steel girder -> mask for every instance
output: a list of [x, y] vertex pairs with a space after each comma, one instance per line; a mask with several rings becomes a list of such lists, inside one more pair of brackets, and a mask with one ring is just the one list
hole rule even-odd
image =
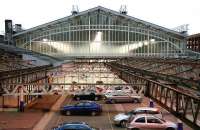
[[200, 112], [200, 99], [191, 95], [190, 95], [186, 92], [181, 91], [167, 85], [164, 85], [160, 83], [146, 78], [142, 76], [137, 75], [131, 71], [117, 64], [107, 64], [107, 66], [111, 68], [112, 72], [113, 71], [120, 76], [119, 77], [129, 83], [138, 83], [145, 84], [145, 85], [143, 89], [141, 89], [141, 86], [134, 86], [134, 88], [138, 92], [142, 90], [142, 92], [143, 92], [145, 96], [147, 96], [151, 98], [169, 111], [183, 121], [190, 126], [195, 130], [200, 129], [200, 120], [199, 116]]
[[[48, 66], [42, 66], [31, 68], [18, 70], [10, 71], [6, 73], [7, 72], [1, 72], [0, 85], [0, 92], [1, 94], [6, 93], [13, 93], [18, 90], [15, 90], [17, 86], [13, 84], [27, 83], [30, 83], [45, 82], [46, 84], [48, 76], [47, 75], [47, 70], [53, 67], [50, 65], [46, 65]], [[27, 89], [30, 91], [32, 90], [33, 86], [29, 86]], [[7, 84], [11, 84], [13, 85], [5, 85]]]
[[136, 74], [136, 73], [140, 75], [150, 76], [155, 78], [158, 79], [171, 82], [172, 83], [174, 83], [181, 86], [196, 90], [200, 89], [199, 83], [200, 84], [198, 80], [188, 79], [181, 77], [179, 77], [175, 75], [171, 75], [155, 72], [150, 71], [142, 69], [143, 68], [139, 68], [139, 65], [137, 68], [135, 67], [130, 66], [130, 65], [115, 63], [115, 65], [116, 65], [127, 70], [131, 71], [131, 72]]
[[[122, 86], [141, 86], [141, 87], [145, 85], [146, 84], [136, 83], [124, 83], [126, 84], [120, 83], [111, 84], [107, 83], [18, 83], [10, 84], [6, 83], [1, 85], [6, 86], [15, 86], [11, 89], [13, 90], [8, 90], [5, 86], [4, 89], [6, 93], [2, 95], [7, 96], [9, 95], [14, 96], [19, 96], [21, 93], [17, 90], [22, 89], [23, 91], [23, 95], [51, 95], [56, 93], [57, 94], [67, 94], [71, 92], [68, 90], [66, 90], [65, 86], [72, 87], [78, 87], [80, 86], [88, 88], [95, 87], [107, 87]], [[31, 87], [31, 90], [28, 90], [29, 87]]]

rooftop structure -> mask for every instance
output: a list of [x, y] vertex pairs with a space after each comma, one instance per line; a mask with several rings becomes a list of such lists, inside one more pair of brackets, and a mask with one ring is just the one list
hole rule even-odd
[[126, 8], [122, 8], [120, 13], [100, 6], [81, 12], [76, 12], [69, 16], [47, 23], [22, 31], [15, 34], [13, 36], [17, 47], [23, 48], [45, 54], [51, 56], [65, 59], [69, 57], [118, 57], [147, 56], [170, 57], [176, 57], [185, 53], [186, 47], [186, 37], [184, 34], [159, 26], [127, 15], [126, 12]]

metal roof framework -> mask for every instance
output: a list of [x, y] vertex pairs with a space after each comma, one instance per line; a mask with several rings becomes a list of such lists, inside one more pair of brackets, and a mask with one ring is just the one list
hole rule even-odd
[[34, 31], [38, 29], [44, 28], [52, 25], [55, 24], [61, 23], [65, 21], [74, 17], [83, 15], [97, 10], [100, 10], [111, 13], [112, 14], [123, 17], [129, 20], [132, 20], [136, 22], [141, 23], [148, 27], [152, 27], [158, 30], [159, 30], [175, 34], [182, 37], [186, 37], [185, 35], [175, 31], [158, 25], [148, 22], [145, 21], [131, 16], [125, 15], [113, 10], [105, 8], [101, 6], [97, 6], [97, 7], [89, 9], [85, 11], [80, 12], [77, 14], [71, 15], [54, 21], [40, 25], [26, 30], [15, 34], [14, 37], [19, 35], [24, 34], [29, 32]]

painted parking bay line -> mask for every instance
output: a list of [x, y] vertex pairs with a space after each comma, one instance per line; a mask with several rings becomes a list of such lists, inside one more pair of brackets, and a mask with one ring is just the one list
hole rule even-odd
[[59, 110], [60, 106], [65, 100], [67, 96], [68, 95], [64, 95], [60, 97], [57, 101], [52, 107], [51, 110], [55, 110], [54, 111], [47, 112], [40, 120], [35, 126], [33, 129], [34, 130], [45, 130], [45, 128], [50, 121], [55, 115], [56, 114], [55, 111], [56, 110]]
[[110, 123], [111, 130], [114, 130], [112, 124], [110, 113], [109, 108], [108, 110], [108, 105], [106, 103], [105, 106], [107, 111], [107, 115], [109, 120], [109, 125]]

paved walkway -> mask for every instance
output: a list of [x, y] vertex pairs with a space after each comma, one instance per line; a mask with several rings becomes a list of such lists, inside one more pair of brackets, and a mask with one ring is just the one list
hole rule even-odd
[[65, 100], [67, 96], [68, 95], [64, 95], [60, 97], [55, 104], [51, 107], [50, 112], [47, 112], [40, 120], [35, 126], [33, 129], [34, 130], [45, 130], [46, 125], [47, 125], [54, 116], [56, 113], [55, 112], [59, 110], [61, 105]]

